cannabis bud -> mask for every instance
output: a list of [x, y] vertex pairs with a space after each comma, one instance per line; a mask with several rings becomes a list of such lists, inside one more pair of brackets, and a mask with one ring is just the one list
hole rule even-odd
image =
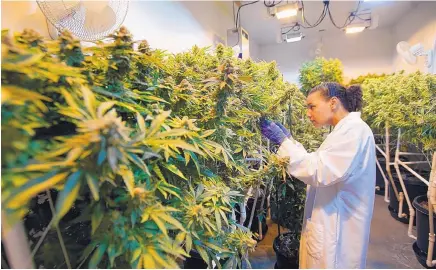
[[123, 26], [118, 30], [113, 34], [109, 36], [113, 38], [117, 41], [120, 42], [132, 42], [133, 39], [131, 34], [125, 26]]
[[224, 48], [225, 50], [223, 43], [222, 45], [221, 43], [217, 45], [216, 50], [216, 54], [219, 59], [222, 59], [224, 55]]
[[141, 53], [148, 55], [151, 55], [151, 49], [147, 40], [142, 40], [138, 47], [138, 51]]
[[19, 43], [24, 44], [32, 48], [39, 47], [42, 51], [46, 51], [46, 48], [44, 44], [44, 40], [42, 36], [37, 32], [31, 29], [24, 29], [22, 33], [20, 35], [16, 36], [16, 41]]

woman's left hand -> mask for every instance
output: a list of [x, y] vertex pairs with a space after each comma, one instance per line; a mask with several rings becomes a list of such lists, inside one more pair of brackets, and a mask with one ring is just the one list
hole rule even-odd
[[260, 123], [260, 126], [262, 134], [269, 139], [273, 143], [279, 145], [287, 138], [287, 136], [278, 125], [271, 121], [266, 119], [262, 119]]
[[277, 122], [274, 123], [283, 131], [283, 132], [286, 136], [286, 137], [290, 138], [291, 136], [291, 135], [290, 131], [285, 128], [281, 123]]

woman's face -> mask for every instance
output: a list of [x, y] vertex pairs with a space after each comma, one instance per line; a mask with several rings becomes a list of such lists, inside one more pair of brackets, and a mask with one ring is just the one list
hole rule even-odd
[[307, 106], [307, 115], [315, 127], [319, 128], [327, 125], [331, 125], [334, 112], [336, 98], [327, 99], [322, 95], [321, 91], [316, 91], [308, 96], [306, 100]]

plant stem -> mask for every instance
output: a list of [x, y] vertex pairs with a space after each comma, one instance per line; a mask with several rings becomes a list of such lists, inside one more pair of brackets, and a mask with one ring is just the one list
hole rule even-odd
[[[59, 228], [58, 224], [55, 224], [55, 226], [57, 233], [58, 237], [61, 247], [67, 266], [69, 269], [73, 269], [72, 268], [67, 251], [64, 243], [62, 235]], [[50, 209], [51, 209], [53, 218], [54, 218], [56, 211], [55, 213], [55, 209], [53, 201], [49, 190], [46, 191], [49, 199]]]
[[52, 225], [54, 221], [54, 218], [52, 218], [50, 222], [47, 226], [43, 233], [43, 234], [40, 238], [32, 251], [31, 255], [32, 257], [33, 258], [38, 250], [43, 241], [50, 230]]
[[249, 228], [251, 227], [254, 216], [254, 214], [256, 207], [257, 202], [259, 195], [260, 183], [256, 189], [256, 193], [254, 201], [252, 208], [249, 222], [248, 227]]
[[[267, 194], [268, 194], [273, 182], [274, 178], [272, 178], [268, 184], [264, 193], [262, 197], [261, 206], [260, 205], [260, 210], [263, 211], [264, 203], [266, 199]], [[259, 238], [262, 239], [263, 239], [262, 230], [262, 226], [260, 216], [258, 216], [259, 228]], [[266, 218], [266, 212], [265, 214], [265, 220]]]
[[281, 233], [280, 230], [280, 220], [279, 203], [279, 188], [277, 188], [276, 191], [276, 202], [277, 218], [278, 233], [279, 237]]

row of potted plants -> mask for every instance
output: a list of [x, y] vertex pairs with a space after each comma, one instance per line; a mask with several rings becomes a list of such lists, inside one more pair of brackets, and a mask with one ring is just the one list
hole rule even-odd
[[[249, 186], [256, 191], [254, 199], [260, 201], [258, 189], [274, 182], [267, 192], [272, 193], [285, 176], [286, 162], [270, 154], [258, 130], [258, 118], [264, 115], [277, 121], [290, 120], [297, 140], [314, 149], [319, 142], [319, 133], [312, 132], [310, 122], [305, 118], [304, 96], [295, 85], [284, 82], [275, 64], [234, 58], [232, 50], [221, 45], [214, 49], [193, 47], [190, 51], [173, 55], [150, 47], [146, 41], [134, 41], [127, 29], [122, 27], [107, 40], [85, 48], [67, 32], [63, 32], [56, 41], [46, 41], [35, 31], [27, 30], [13, 36], [2, 30], [2, 209], [9, 227], [24, 219], [36, 265], [45, 267], [178, 268], [183, 260], [187, 265], [198, 256], [209, 267], [237, 268], [249, 263], [248, 254], [256, 245], [255, 236], [235, 218], [238, 204], [244, 210]], [[259, 168], [252, 168], [246, 158], [262, 161]], [[265, 213], [260, 211], [253, 221], [265, 219]], [[302, 209], [302, 201], [296, 201], [296, 207]]]
[[[436, 107], [436, 75], [418, 72], [410, 74], [401, 73], [385, 75], [379, 77], [371, 76], [363, 81], [365, 106], [364, 107], [364, 116], [373, 129], [383, 134], [385, 130], [391, 134], [390, 140], [400, 139], [400, 149], [391, 148], [391, 162], [393, 162], [394, 150], [417, 153], [418, 155], [401, 156], [401, 160], [412, 162], [425, 162], [411, 165], [423, 178], [430, 179], [431, 160], [436, 150]], [[414, 245], [414, 250], [420, 262], [425, 265], [426, 256], [428, 245], [429, 222], [428, 211], [422, 205], [427, 204], [427, 196], [428, 186], [400, 165], [399, 170], [402, 175], [406, 190], [417, 214], [412, 222], [417, 225], [417, 233], [418, 239]], [[403, 190], [398, 179], [397, 171], [392, 172], [395, 186], [389, 185], [390, 200], [389, 209], [393, 217], [405, 223], [409, 222], [410, 214], [406, 202], [403, 208], [403, 212], [407, 216], [403, 218], [398, 218], [399, 206], [399, 199], [396, 195], [395, 188], [401, 193]], [[397, 139], [397, 133], [401, 130], [401, 137]], [[387, 169], [383, 172], [388, 175]], [[382, 157], [382, 162], [387, 162]]]

